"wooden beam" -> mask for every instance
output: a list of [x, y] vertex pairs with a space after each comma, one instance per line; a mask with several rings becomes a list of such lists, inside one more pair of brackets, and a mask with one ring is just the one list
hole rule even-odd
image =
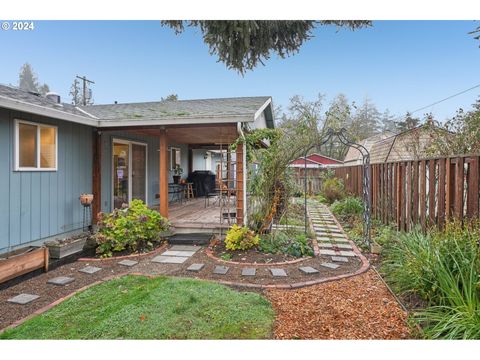
[[244, 225], [244, 211], [245, 207], [244, 200], [244, 173], [243, 169], [244, 161], [244, 144], [239, 144], [236, 149], [236, 211], [237, 223], [240, 227]]
[[159, 211], [162, 216], [168, 217], [168, 145], [167, 134], [165, 129], [160, 129], [159, 142], [160, 142], [159, 151], [159, 194], [160, 200]]
[[100, 211], [101, 213], [101, 148], [101, 133], [97, 130], [93, 130], [93, 159], [92, 182], [92, 191], [94, 196], [92, 206], [92, 224], [97, 224], [97, 216]]

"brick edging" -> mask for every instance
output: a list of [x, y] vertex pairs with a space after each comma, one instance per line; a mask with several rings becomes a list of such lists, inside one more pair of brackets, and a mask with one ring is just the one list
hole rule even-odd
[[87, 258], [89, 257], [81, 258], [77, 259], [77, 261], [86, 262], [93, 262], [112, 261], [125, 259], [134, 258], [141, 258], [156, 254], [156, 253], [161, 251], [168, 247], [168, 242], [166, 242], [157, 248], [151, 251], [146, 253], [125, 255], [123, 256], [116, 256], [108, 258]]

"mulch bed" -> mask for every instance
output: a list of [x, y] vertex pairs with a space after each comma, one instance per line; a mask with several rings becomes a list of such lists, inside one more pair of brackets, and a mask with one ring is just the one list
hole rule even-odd
[[407, 339], [412, 337], [411, 332], [406, 323], [407, 315], [396, 301], [378, 276], [372, 269], [363, 274], [345, 279], [295, 290], [269, 290], [265, 293], [272, 303], [276, 313], [274, 336], [278, 339]]

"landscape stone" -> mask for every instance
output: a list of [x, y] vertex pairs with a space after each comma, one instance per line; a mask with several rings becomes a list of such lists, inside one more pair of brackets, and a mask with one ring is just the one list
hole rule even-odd
[[228, 272], [229, 268], [230, 267], [222, 266], [217, 265], [212, 273], [220, 275], [224, 275]]
[[348, 262], [348, 258], [339, 256], [332, 256], [332, 261], [341, 262], [346, 262], [344, 263]]
[[91, 266], [87, 266], [79, 270], [79, 272], [90, 274], [93, 274], [103, 269], [100, 269], [102, 268]]
[[243, 270], [242, 268], [242, 272], [241, 275], [244, 276], [255, 276], [256, 272], [256, 269], [254, 268], [244, 268]]
[[334, 244], [334, 246], [340, 249], [350, 249], [350, 250], [354, 248], [349, 244], [342, 244], [338, 243], [340, 244]]
[[139, 263], [137, 262], [139, 261], [135, 261], [126, 259], [127, 260], [123, 260], [117, 263], [120, 265], [127, 266], [127, 267], [131, 267]]
[[174, 245], [170, 247], [169, 250], [174, 251], [193, 251], [195, 252], [199, 250], [200, 248], [201, 247], [190, 245]]
[[336, 269], [340, 266], [338, 264], [328, 263], [329, 262], [324, 262], [320, 264], [321, 266], [326, 267], [332, 269]]
[[175, 264], [181, 264], [188, 260], [188, 257], [173, 256], [169, 256], [159, 255], [157, 256], [150, 261], [158, 263]]
[[21, 294], [20, 294], [7, 300], [8, 302], [17, 304], [24, 305], [40, 297], [37, 295], [23, 293]]
[[314, 274], [319, 272], [318, 270], [312, 267], [308, 266], [304, 267], [300, 267], [299, 270], [306, 274]]
[[167, 256], [186, 257], [190, 257], [194, 255], [195, 253], [195, 251], [176, 251], [168, 250], [164, 252], [160, 255]]
[[198, 272], [204, 268], [202, 267], [206, 266], [202, 263], [195, 263], [191, 265], [187, 268], [187, 271]]
[[340, 251], [340, 255], [343, 256], [351, 257], [355, 257], [357, 255], [352, 251]]
[[337, 255], [337, 254], [334, 250], [324, 249], [320, 249], [319, 251], [320, 255], [324, 255], [333, 256]]
[[59, 286], [64, 286], [71, 283], [75, 281], [75, 279], [70, 277], [60, 276], [61, 277], [56, 277], [48, 280], [47, 283]]
[[318, 247], [325, 248], [333, 248], [334, 245], [330, 243], [322, 243], [322, 242], [318, 244], [320, 246]]
[[287, 275], [286, 271], [284, 269], [272, 268], [270, 270], [272, 274], [272, 276], [277, 277], [286, 277]]

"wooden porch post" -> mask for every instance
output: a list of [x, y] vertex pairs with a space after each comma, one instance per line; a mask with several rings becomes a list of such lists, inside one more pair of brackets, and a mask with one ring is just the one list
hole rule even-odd
[[236, 151], [236, 211], [237, 223], [240, 227], [244, 225], [244, 211], [245, 207], [244, 198], [245, 193], [244, 182], [244, 144], [238, 144]]
[[96, 128], [93, 132], [93, 158], [92, 181], [92, 191], [94, 196], [92, 206], [92, 224], [97, 224], [97, 215], [101, 210], [101, 134]]
[[164, 217], [168, 217], [168, 161], [167, 136], [165, 128], [161, 128], [159, 138], [160, 145], [159, 146], [159, 203], [160, 201], [159, 210], [160, 214]]

